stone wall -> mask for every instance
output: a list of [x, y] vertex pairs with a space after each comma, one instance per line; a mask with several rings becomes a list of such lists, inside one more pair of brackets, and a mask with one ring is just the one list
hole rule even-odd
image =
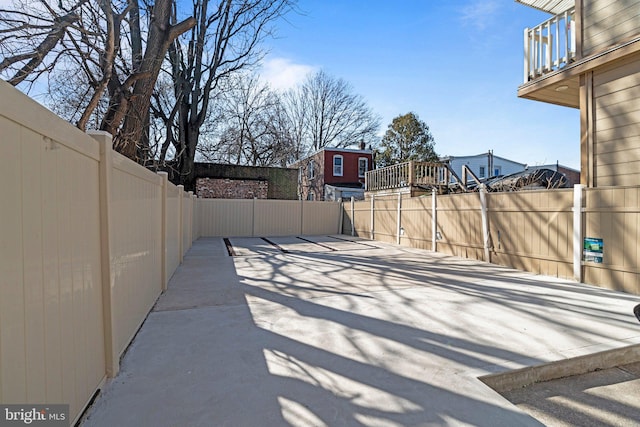
[[263, 180], [243, 180], [231, 179], [209, 178], [196, 178], [196, 195], [201, 198], [247, 199], [251, 199], [255, 198], [262, 199], [267, 199], [269, 186], [267, 181]]

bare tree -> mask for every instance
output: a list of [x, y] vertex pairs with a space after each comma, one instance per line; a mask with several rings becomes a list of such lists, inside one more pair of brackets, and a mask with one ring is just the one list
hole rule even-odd
[[149, 12], [144, 41], [138, 0], [59, 0], [55, 6], [44, 0], [21, 0], [14, 9], [0, 9], [0, 72], [11, 84], [32, 83], [54, 71], [63, 71], [82, 83], [77, 88], [80, 93], [71, 100], [75, 107], [70, 109], [79, 128], [84, 130], [104, 100], [108, 100], [100, 121], [100, 128], [114, 134], [114, 147], [131, 158], [140, 160], [145, 147], [138, 147], [147, 126], [150, 101], [160, 68], [170, 45], [179, 35], [194, 26], [196, 22], [192, 17], [171, 25], [172, 8], [175, 0], [157, 0], [151, 5], [144, 5]]
[[[345, 147], [361, 141], [370, 142], [376, 138], [376, 133], [380, 125], [380, 119], [372, 111], [361, 96], [354, 94], [351, 86], [344, 80], [332, 77], [322, 70], [308, 77], [301, 87], [295, 89], [290, 96], [289, 104], [292, 117], [301, 121], [299, 125], [304, 134], [304, 144], [307, 151], [316, 151], [327, 146], [338, 147]], [[305, 154], [303, 149], [300, 154]]]
[[262, 40], [270, 34], [270, 24], [291, 9], [296, 0], [193, 0], [193, 13], [198, 24], [188, 33], [173, 42], [168, 53], [174, 87], [174, 96], [177, 107], [172, 129], [167, 128], [167, 132], [173, 132], [175, 138], [168, 135], [161, 150], [166, 153], [168, 144], [174, 145], [175, 158], [182, 183], [191, 183], [193, 175], [193, 166], [202, 128], [206, 121], [212, 99], [221, 80], [236, 72], [246, 69], [256, 64], [263, 55], [259, 47]]

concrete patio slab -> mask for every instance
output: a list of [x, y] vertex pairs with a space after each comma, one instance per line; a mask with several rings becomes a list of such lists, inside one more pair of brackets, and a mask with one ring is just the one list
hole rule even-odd
[[477, 379], [482, 376], [628, 346], [640, 343], [640, 326], [631, 311], [640, 298], [631, 295], [431, 252], [348, 238], [368, 246], [333, 251], [323, 247], [288, 253], [261, 250], [255, 239], [230, 239], [243, 256], [229, 257], [220, 238], [198, 239], [123, 358], [120, 374], [108, 383], [82, 423], [86, 426], [429, 426], [433, 425], [536, 426], [543, 424]]

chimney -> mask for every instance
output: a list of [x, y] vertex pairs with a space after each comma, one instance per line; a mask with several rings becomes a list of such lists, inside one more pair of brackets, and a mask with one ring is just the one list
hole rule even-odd
[[364, 140], [361, 140], [359, 144], [359, 149], [361, 150], [365, 150], [366, 145], [365, 144]]

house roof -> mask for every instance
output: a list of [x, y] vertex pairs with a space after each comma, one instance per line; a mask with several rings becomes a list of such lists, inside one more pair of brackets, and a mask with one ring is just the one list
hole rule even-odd
[[[481, 158], [486, 157], [490, 154], [485, 152], [485, 153], [475, 155], [459, 156], [443, 156], [438, 159], [442, 162], [445, 162], [454, 160], [459, 160], [477, 158]], [[498, 159], [516, 164], [522, 165], [524, 168], [527, 164], [522, 163], [509, 159], [495, 155], [493, 155], [493, 159]]]
[[562, 13], [566, 11], [571, 7], [575, 6], [575, 0], [514, 0], [517, 2], [536, 9], [555, 15]]

